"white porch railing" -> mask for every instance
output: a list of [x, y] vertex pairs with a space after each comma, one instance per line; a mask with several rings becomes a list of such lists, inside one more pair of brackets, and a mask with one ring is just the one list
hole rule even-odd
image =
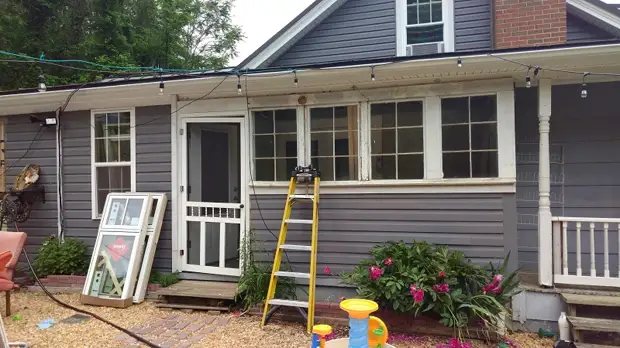
[[[553, 217], [552, 222], [553, 230], [553, 259], [554, 283], [571, 285], [612, 287], [620, 287], [620, 218], [557, 217]], [[610, 265], [610, 248], [613, 244], [611, 256], [615, 262]]]

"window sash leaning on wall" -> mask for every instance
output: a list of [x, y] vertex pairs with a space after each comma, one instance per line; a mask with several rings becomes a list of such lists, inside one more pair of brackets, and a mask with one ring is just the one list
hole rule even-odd
[[[356, 91], [308, 94], [304, 95], [306, 102], [301, 107], [298, 103], [299, 95], [260, 97], [249, 98], [250, 118], [254, 117], [254, 112], [260, 110], [270, 110], [286, 108], [297, 108], [297, 119], [298, 161], [300, 165], [307, 165], [310, 161], [310, 144], [309, 109], [316, 107], [327, 107], [357, 104], [359, 108], [359, 142], [360, 164], [359, 181], [345, 181], [323, 182], [328, 186], [354, 186], [371, 184], [382, 185], [412, 185], [437, 184], [482, 185], [486, 184], [495, 185], [499, 183], [514, 184], [516, 177], [515, 152], [514, 103], [514, 87], [511, 79], [500, 79], [469, 82], [399, 87], [378, 88]], [[442, 159], [442, 135], [441, 98], [450, 97], [466, 97], [478, 95], [495, 95], [497, 102], [497, 126], [498, 176], [493, 178], [463, 178], [455, 179], [443, 178]], [[408, 100], [421, 100], [423, 104], [424, 164], [424, 179], [406, 180], [372, 180], [371, 172], [370, 117], [370, 105], [374, 103], [407, 101]], [[258, 187], [277, 187], [282, 186], [280, 182], [262, 182], [256, 181], [252, 184]], [[256, 178], [253, 157], [252, 159], [252, 178]], [[251, 143], [253, 155], [254, 139]], [[251, 118], [251, 127], [255, 124]], [[250, 134], [255, 134], [252, 128]]]

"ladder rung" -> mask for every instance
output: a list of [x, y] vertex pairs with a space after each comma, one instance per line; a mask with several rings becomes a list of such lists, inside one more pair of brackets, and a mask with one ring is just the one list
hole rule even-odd
[[305, 219], [286, 219], [285, 221], [286, 223], [301, 224], [313, 224], [313, 220]]
[[275, 305], [284, 306], [295, 307], [308, 308], [308, 302], [306, 301], [286, 300], [280, 299], [271, 299], [268, 304]]
[[274, 274], [277, 276], [293, 278], [301, 278], [310, 279], [310, 275], [309, 273], [293, 272], [281, 271], [279, 271]]
[[280, 246], [280, 249], [286, 250], [303, 251], [311, 251], [312, 249], [312, 247], [311, 246], [303, 245], [296, 245], [288, 244], [284, 244]]
[[314, 199], [314, 195], [295, 194], [294, 194], [292, 195], [290, 195], [290, 199], [295, 200], [312, 200]]

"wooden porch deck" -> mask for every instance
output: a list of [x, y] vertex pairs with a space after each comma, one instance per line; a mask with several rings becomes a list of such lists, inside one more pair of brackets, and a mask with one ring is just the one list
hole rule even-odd
[[159, 290], [155, 293], [160, 299], [156, 306], [162, 308], [169, 308], [195, 310], [229, 311], [233, 303], [237, 288], [237, 283], [225, 282], [199, 281], [183, 280], [168, 287]]

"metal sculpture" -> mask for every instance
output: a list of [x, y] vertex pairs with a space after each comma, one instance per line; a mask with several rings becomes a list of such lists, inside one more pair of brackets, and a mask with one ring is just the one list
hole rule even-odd
[[40, 166], [35, 164], [30, 164], [25, 167], [16, 178], [13, 187], [9, 191], [4, 193], [0, 205], [0, 222], [8, 224], [15, 223], [23, 223], [28, 219], [30, 214], [32, 205], [36, 202], [40, 201], [45, 203], [45, 193], [44, 186], [38, 184], [40, 170]]

